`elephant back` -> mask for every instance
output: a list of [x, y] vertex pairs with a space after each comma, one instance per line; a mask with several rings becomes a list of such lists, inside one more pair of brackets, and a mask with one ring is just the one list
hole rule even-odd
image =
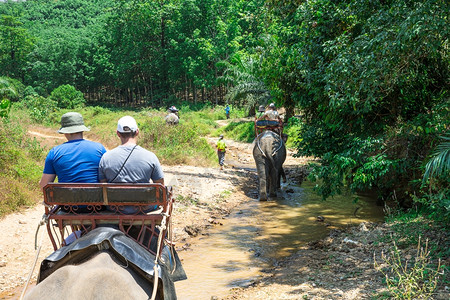
[[277, 134], [272, 131], [268, 130], [267, 130], [259, 134], [255, 140], [255, 148], [257, 148], [266, 156], [270, 155], [271, 156], [275, 155], [279, 150], [285, 149], [285, 145], [282, 138]]

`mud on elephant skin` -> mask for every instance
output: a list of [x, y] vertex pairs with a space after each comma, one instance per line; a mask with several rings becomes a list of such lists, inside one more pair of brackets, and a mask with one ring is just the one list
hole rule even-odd
[[261, 201], [266, 201], [270, 197], [276, 197], [276, 193], [280, 185], [280, 177], [285, 174], [282, 166], [286, 158], [286, 151], [285, 142], [288, 136], [284, 135], [282, 139], [278, 134], [271, 131], [264, 131], [254, 140], [253, 154], [259, 179], [259, 193]]

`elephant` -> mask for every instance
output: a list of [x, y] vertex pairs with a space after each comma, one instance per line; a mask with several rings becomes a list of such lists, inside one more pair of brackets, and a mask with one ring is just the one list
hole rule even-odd
[[287, 136], [283, 134], [283, 138], [279, 135], [270, 130], [266, 130], [257, 136], [254, 142], [253, 155], [256, 164], [257, 172], [259, 179], [259, 190], [260, 200], [264, 201], [268, 200], [268, 197], [276, 197], [276, 192], [280, 185], [280, 177], [282, 177], [285, 182], [285, 173], [282, 166], [286, 158], [286, 149], [285, 144]]
[[[77, 265], [68, 265], [60, 268], [28, 292], [25, 296], [24, 300], [39, 299], [106, 299], [115, 299], [119, 300], [128, 299], [149, 299], [152, 294], [152, 285], [143, 280], [140, 275], [116, 259], [109, 252], [100, 252], [89, 260]], [[160, 299], [157, 294], [156, 299]]]
[[155, 299], [176, 300], [176, 295], [174, 281], [183, 280], [187, 278], [178, 256], [175, 250], [166, 245], [161, 249], [159, 263], [156, 263], [155, 256], [151, 251], [157, 251], [157, 245], [150, 246], [151, 252], [121, 231], [108, 225], [95, 228], [69, 244], [58, 249], [47, 257], [41, 264], [37, 282], [39, 283], [25, 295], [25, 300], [38, 299], [87, 299], [109, 300], [114, 299], [120, 300], [129, 299]]

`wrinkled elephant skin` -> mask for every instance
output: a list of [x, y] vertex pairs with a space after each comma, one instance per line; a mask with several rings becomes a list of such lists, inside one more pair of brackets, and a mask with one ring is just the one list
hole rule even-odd
[[276, 197], [276, 192], [280, 185], [280, 177], [284, 172], [282, 166], [286, 158], [286, 149], [285, 144], [278, 134], [271, 131], [265, 131], [256, 138], [254, 143], [253, 154], [259, 179], [259, 190], [260, 200], [264, 201], [268, 199], [268, 197]]
[[152, 294], [152, 286], [142, 279], [133, 271], [114, 260], [109, 253], [101, 252], [101, 253], [87, 261], [79, 265], [70, 265], [62, 267], [56, 271], [32, 289], [25, 296], [25, 300], [45, 299], [52, 300], [66, 299], [71, 300], [85, 299], [88, 300], [94, 299], [101, 300], [148, 299]]

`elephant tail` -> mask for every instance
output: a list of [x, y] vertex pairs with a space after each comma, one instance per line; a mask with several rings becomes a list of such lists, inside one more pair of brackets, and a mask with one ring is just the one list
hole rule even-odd
[[277, 170], [274, 159], [274, 155], [276, 152], [276, 150], [273, 154], [268, 156], [268, 160], [269, 160], [272, 166], [273, 170]]
[[272, 152], [272, 156], [274, 156], [283, 146], [283, 139], [280, 138], [279, 140], [280, 142], [278, 148], [276, 149]]

